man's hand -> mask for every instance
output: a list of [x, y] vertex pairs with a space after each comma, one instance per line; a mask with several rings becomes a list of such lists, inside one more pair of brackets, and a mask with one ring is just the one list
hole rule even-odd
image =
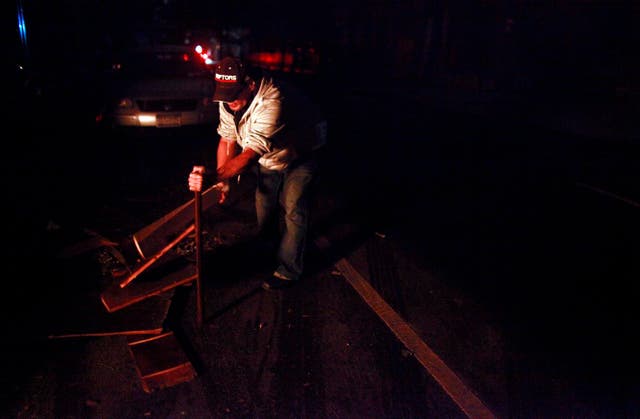
[[[203, 175], [205, 171], [204, 166], [194, 166], [192, 170], [189, 175], [188, 180], [189, 190], [196, 192], [201, 192], [203, 183]], [[219, 190], [220, 195], [218, 203], [223, 203], [226, 199], [228, 195], [230, 189], [228, 181], [221, 181], [213, 185], [213, 189]]]
[[218, 201], [219, 205], [226, 201], [226, 199], [228, 195], [230, 189], [228, 181], [222, 181], [217, 183], [212, 187], [215, 189], [219, 191], [220, 192], [220, 196]]
[[203, 183], [203, 175], [205, 170], [204, 166], [194, 166], [190, 174], [189, 175], [188, 180], [189, 190], [196, 192], [201, 192]]

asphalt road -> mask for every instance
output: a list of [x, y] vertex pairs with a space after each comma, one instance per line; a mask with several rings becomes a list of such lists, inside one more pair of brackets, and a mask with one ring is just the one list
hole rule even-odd
[[[207, 219], [206, 231], [211, 244], [204, 263], [205, 325], [198, 328], [194, 287], [177, 289], [162, 326], [175, 332], [198, 375], [190, 381], [148, 393], [143, 390], [123, 334], [50, 339], [62, 327], [97, 330], [105, 324], [77, 315], [111, 278], [102, 247], [73, 258], [60, 260], [55, 252], [94, 233], [118, 241], [190, 198], [185, 179], [191, 166], [213, 156], [216, 141], [205, 132], [171, 132], [143, 137], [103, 136], [91, 130], [90, 122], [75, 129], [51, 124], [26, 126], [19, 153], [5, 165], [7, 188], [11, 191], [8, 265], [11, 286], [7, 289], [5, 361], [9, 364], [3, 382], [8, 417], [429, 417], [465, 417], [464, 402], [443, 389], [442, 376], [420, 364], [420, 354], [409, 349], [382, 317], [390, 312], [371, 306], [336, 263], [343, 261], [356, 270], [472, 393], [496, 417], [634, 417], [640, 409], [634, 321], [637, 316], [637, 214], [640, 195], [635, 185], [637, 145], [630, 141], [597, 141], [520, 124], [410, 106], [406, 112], [389, 113], [387, 103], [367, 102], [353, 96], [330, 116], [335, 128], [318, 187], [313, 235], [329, 239], [330, 249], [312, 246], [309, 258], [310, 274], [297, 288], [270, 294], [259, 289], [260, 280], [269, 273], [269, 262], [246, 236], [252, 224], [250, 199], [237, 200], [234, 207]], [[251, 189], [252, 177], [247, 175], [236, 190]]]

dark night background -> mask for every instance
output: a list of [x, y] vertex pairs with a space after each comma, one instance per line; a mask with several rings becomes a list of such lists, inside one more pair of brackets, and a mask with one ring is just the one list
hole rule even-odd
[[18, 41], [18, 63], [43, 78], [90, 72], [100, 67], [99, 59], [129, 42], [132, 32], [143, 25], [165, 23], [220, 30], [239, 27], [248, 29], [249, 48], [284, 48], [288, 44], [313, 44], [320, 52], [322, 60], [322, 76], [339, 80], [349, 86], [353, 83], [375, 88], [382, 80], [461, 88], [468, 91], [487, 90], [535, 97], [549, 94], [560, 97], [570, 96], [582, 100], [619, 100], [637, 95], [639, 67], [636, 51], [639, 39], [637, 2], [628, 1], [470, 1], [328, 1], [315, 4], [274, 1], [268, 2], [123, 1], [103, 2], [18, 2], [26, 19], [28, 48], [22, 48]]
[[[639, 137], [636, 123], [640, 90], [640, 60], [637, 53], [640, 42], [640, 4], [632, 1], [526, 1], [506, 0], [362, 1], [309, 3], [286, 1], [217, 2], [167, 1], [106, 1], [17, 1], [18, 23], [25, 22], [26, 33], [15, 32], [15, 105], [8, 112], [26, 126], [60, 132], [61, 146], [34, 156], [29, 140], [15, 144], [29, 160], [41, 159], [45, 163], [58, 153], [81, 154], [81, 147], [92, 147], [92, 143], [77, 139], [76, 129], [92, 129], [101, 108], [111, 64], [143, 34], [156, 27], [215, 32], [223, 53], [234, 51], [246, 56], [256, 53], [291, 53], [313, 51], [312, 59], [311, 74], [299, 79], [323, 106], [338, 131], [349, 132], [349, 125], [364, 127], [373, 135], [357, 136], [339, 145], [352, 153], [364, 146], [371, 162], [396, 156], [398, 167], [421, 164], [406, 158], [419, 158], [420, 153], [401, 153], [396, 136], [412, 142], [424, 132], [422, 112], [437, 108], [480, 117], [498, 127], [519, 125], [539, 127], [589, 141], [634, 140]], [[357, 100], [358, 114], [344, 111]], [[447, 125], [442, 119], [443, 126], [433, 128], [446, 134]], [[406, 149], [427, 144], [420, 140]], [[20, 165], [18, 157], [9, 162]]]
[[[132, 143], [96, 129], [112, 61], [154, 27], [215, 32], [224, 52], [312, 54], [313, 61], [299, 61], [310, 73], [294, 74], [276, 66], [275, 71], [306, 86], [324, 108], [331, 124], [329, 154], [335, 159], [326, 178], [347, 189], [345, 195], [364, 205], [363, 215], [416, 234], [405, 248], [441, 283], [463, 290], [496, 313], [502, 313], [526, 348], [546, 356], [548, 347], [575, 363], [575, 377], [592, 376], [595, 410], [608, 411], [609, 387], [626, 386], [619, 412], [637, 406], [636, 356], [627, 337], [635, 337], [636, 299], [637, 207], [640, 197], [636, 159], [640, 137], [640, 2], [608, 0], [332, 0], [319, 2], [263, 1], [16, 0], [17, 27], [14, 44], [14, 99], [9, 108], [11, 136], [6, 135], [2, 166], [6, 228], [7, 300], [17, 301], [33, 318], [24, 321], [30, 325], [53, 313], [45, 290], [56, 290], [61, 280], [48, 270], [53, 257], [46, 253], [52, 223], [76, 228], [108, 226], [121, 235], [132, 232], [123, 220], [142, 225], [176, 205], [172, 201], [160, 206], [158, 196], [181, 202], [188, 192], [182, 181], [187, 169], [169, 166], [179, 160], [171, 134], [161, 143]], [[495, 373], [513, 374], [510, 405], [499, 406], [504, 410], [545, 412], [536, 397], [554, 391], [534, 366], [520, 364], [516, 349], [511, 371]], [[466, 324], [455, 330], [438, 318], [431, 338], [444, 340], [443, 348], [485, 358], [488, 372], [498, 351], [488, 345], [485, 353], [455, 338], [477, 332]], [[421, 314], [435, 307], [458, 308], [457, 301], [435, 295], [425, 304], [416, 303], [419, 323], [433, 320]], [[622, 208], [597, 193], [581, 195], [580, 182], [613, 191], [633, 204]], [[30, 332], [15, 320], [22, 313], [5, 304], [4, 318], [9, 331], [21, 335]], [[188, 146], [202, 146], [211, 152], [213, 145], [205, 135]], [[355, 314], [359, 306], [344, 304], [333, 311]], [[197, 154], [181, 142], [182, 159]], [[609, 370], [580, 369], [583, 361]], [[62, 401], [55, 406], [58, 412], [74, 411]], [[16, 353], [29, 346], [14, 338]], [[577, 411], [560, 399], [561, 412]], [[332, 302], [334, 294], [318, 295]]]

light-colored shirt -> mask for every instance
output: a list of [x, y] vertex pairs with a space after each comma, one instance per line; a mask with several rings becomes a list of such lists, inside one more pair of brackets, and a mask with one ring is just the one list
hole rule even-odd
[[259, 164], [268, 169], [280, 171], [285, 170], [292, 161], [299, 157], [317, 149], [324, 145], [327, 139], [327, 124], [317, 106], [307, 97], [292, 86], [280, 81], [276, 82], [271, 76], [262, 76], [256, 93], [236, 126], [234, 116], [220, 101], [219, 108], [220, 119], [217, 131], [221, 138], [237, 142], [242, 149], [249, 148], [260, 155]]

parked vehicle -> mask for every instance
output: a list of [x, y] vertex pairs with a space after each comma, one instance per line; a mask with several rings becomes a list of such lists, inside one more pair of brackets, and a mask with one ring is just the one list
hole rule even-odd
[[206, 65], [191, 45], [153, 45], [134, 49], [128, 52], [113, 63], [106, 91], [103, 111], [97, 120], [111, 127], [134, 127], [167, 128], [213, 124], [217, 118], [217, 106], [212, 100], [215, 86], [210, 66]]

